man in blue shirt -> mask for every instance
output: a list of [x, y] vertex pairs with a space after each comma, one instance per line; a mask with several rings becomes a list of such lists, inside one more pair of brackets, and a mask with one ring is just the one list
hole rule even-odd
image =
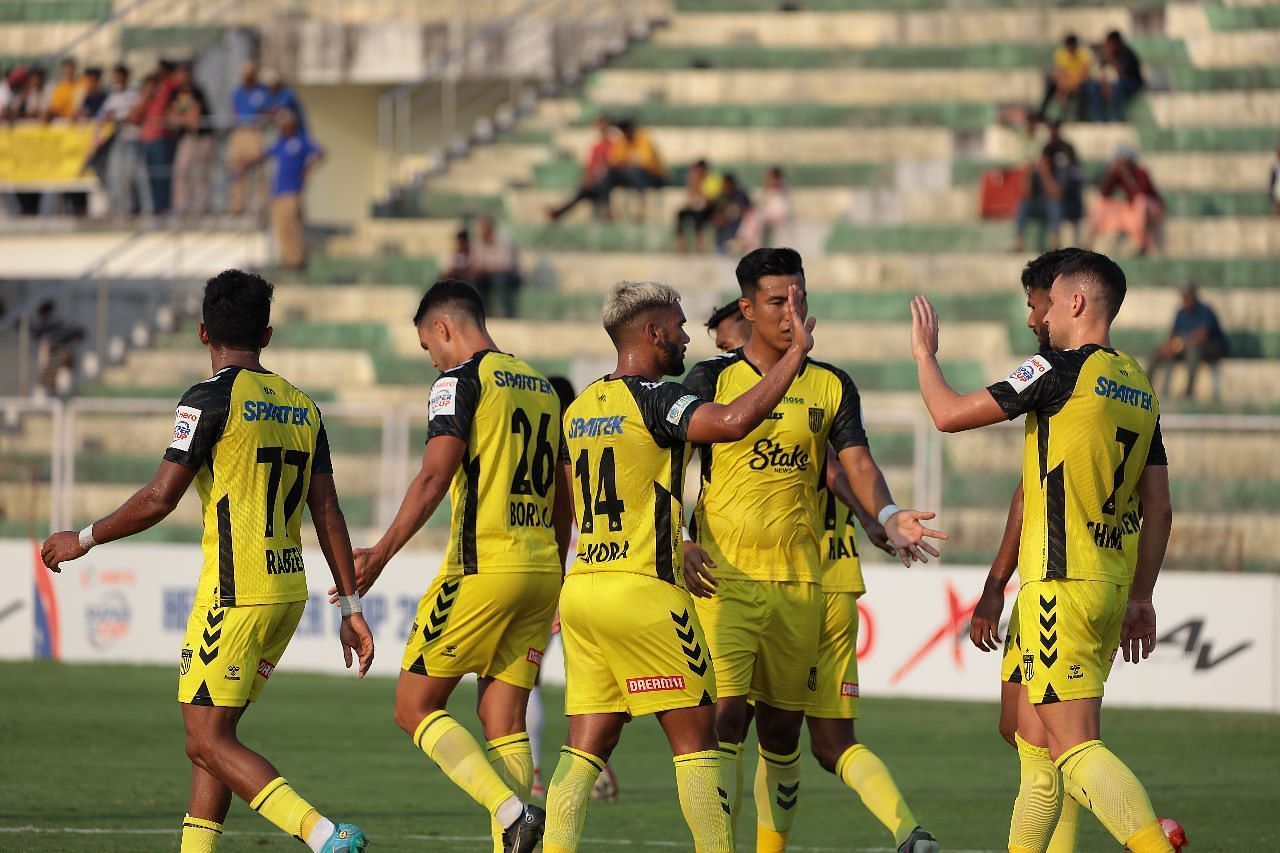
[[269, 90], [259, 82], [257, 64], [248, 60], [242, 67], [241, 84], [234, 92], [232, 98], [234, 125], [228, 139], [228, 164], [234, 175], [228, 193], [228, 214], [237, 215], [247, 211], [256, 215], [262, 210], [266, 199], [266, 177], [261, 171], [248, 176], [242, 174], [248, 166], [260, 158], [263, 150], [262, 125], [266, 118]]
[[[1185, 396], [1190, 399], [1194, 394], [1196, 376], [1202, 363], [1215, 364], [1228, 354], [1228, 340], [1213, 309], [1199, 300], [1196, 286], [1188, 285], [1182, 291], [1182, 306], [1176, 313], [1170, 335], [1157, 349], [1147, 372], [1153, 386], [1159, 384], [1161, 397], [1167, 396], [1172, 363], [1186, 360], [1188, 373]], [[1219, 396], [1219, 389], [1215, 381], [1214, 393], [1215, 401]], [[1158, 382], [1158, 374], [1163, 371], [1163, 378]]]
[[296, 116], [291, 110], [283, 110], [278, 114], [279, 134], [274, 144], [261, 153], [246, 169], [259, 165], [268, 158], [274, 159], [276, 167], [272, 183], [270, 215], [281, 266], [291, 269], [302, 269], [305, 265], [304, 226], [302, 208], [302, 193], [311, 170], [322, 161], [325, 155], [324, 149], [310, 140], [299, 124]]
[[305, 135], [307, 131], [306, 119], [302, 104], [295, 92], [289, 87], [274, 69], [265, 69], [262, 74], [262, 81], [268, 91], [264, 110], [271, 114], [277, 114], [285, 110], [293, 112], [301, 132]]

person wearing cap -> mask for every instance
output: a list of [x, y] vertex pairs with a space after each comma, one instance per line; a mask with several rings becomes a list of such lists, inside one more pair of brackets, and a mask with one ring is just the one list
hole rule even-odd
[[734, 299], [713, 312], [706, 324], [708, 331], [714, 338], [714, 343], [719, 351], [728, 352], [743, 347], [750, 335], [751, 325], [742, 314], [738, 300]]
[[246, 60], [241, 69], [241, 84], [234, 92], [232, 98], [234, 125], [228, 139], [228, 164], [234, 176], [228, 190], [228, 214], [238, 215], [248, 210], [252, 215], [260, 212], [265, 202], [267, 186], [265, 173], [260, 170], [249, 174], [241, 174], [245, 167], [259, 157], [263, 150], [262, 126], [270, 92], [258, 79], [258, 69], [255, 62]]
[[1100, 196], [1091, 207], [1089, 236], [1086, 242], [1091, 246], [1100, 235], [1125, 235], [1141, 256], [1155, 249], [1155, 234], [1164, 216], [1163, 201], [1149, 173], [1139, 164], [1137, 151], [1128, 145], [1119, 145], [1102, 178], [1099, 187]]

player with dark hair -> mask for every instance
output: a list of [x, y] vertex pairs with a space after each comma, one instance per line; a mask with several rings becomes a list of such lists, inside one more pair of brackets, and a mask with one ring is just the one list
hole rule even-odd
[[[1056, 820], [1063, 778], [1088, 793], [1085, 803], [1119, 842], [1136, 853], [1163, 853], [1172, 849], [1140, 781], [1099, 739], [1103, 686], [1118, 648], [1132, 662], [1146, 658], [1155, 644], [1155, 614], [1151, 598], [1172, 525], [1167, 463], [1159, 426], [1159, 402], [1136, 360], [1110, 347], [1110, 330], [1128, 288], [1122, 268], [1102, 254], [1080, 251], [1057, 266], [1044, 319], [1052, 350], [1029, 357], [1009, 378], [972, 394], [959, 394], [948, 385], [937, 362], [938, 319], [925, 296], [913, 299], [912, 351], [917, 364], [922, 396], [936, 426], [945, 433], [973, 429], [1027, 414], [1018, 563], [1021, 585], [1018, 598], [1022, 693], [1017, 728], [1023, 779], [1010, 828], [1010, 851], [1045, 851]], [[1129, 559], [1125, 536], [1138, 530], [1136, 561]]]
[[743, 317], [737, 298], [712, 313], [706, 324], [708, 331], [714, 338], [715, 346], [723, 353], [739, 348], [745, 344], [750, 335], [750, 323]]
[[297, 794], [269, 761], [240, 742], [236, 729], [250, 702], [257, 699], [299, 624], [308, 597], [300, 541], [303, 497], [311, 512], [321, 549], [334, 577], [342, 616], [339, 638], [349, 668], [355, 653], [362, 678], [373, 660], [373, 639], [361, 613], [347, 527], [337, 499], [328, 441], [318, 407], [307, 395], [260, 364], [260, 352], [271, 341], [270, 310], [273, 286], [256, 275], [230, 269], [207, 281], [198, 339], [209, 348], [214, 375], [185, 392], [178, 406], [172, 441], [153, 480], [114, 512], [79, 531], [57, 532], [42, 545], [42, 560], [53, 571], [96, 546], [150, 529], [172, 513], [194, 479], [204, 509], [203, 564], [182, 650], [178, 691], [192, 771], [189, 810], [182, 824], [182, 853], [208, 853], [216, 848], [233, 792], [280, 829], [304, 841], [314, 852], [364, 850], [366, 835], [354, 824], [333, 824]]
[[[758, 851], [784, 850], [799, 798], [799, 736], [806, 713], [818, 698], [819, 647], [828, 604], [823, 591], [823, 487], [828, 456], [832, 450], [859, 503], [883, 525], [894, 552], [905, 564], [939, 554], [925, 539], [947, 537], [922, 525], [934, 514], [898, 508], [868, 446], [857, 388], [844, 370], [808, 358], [771, 416], [739, 441], [701, 448], [702, 486], [686, 551], [687, 573], [719, 583], [694, 584], [698, 613], [707, 628], [718, 686], [717, 729], [735, 813], [741, 793], [741, 750], [748, 700], [754, 700], [761, 759], [755, 782]], [[794, 293], [804, 312], [805, 280], [801, 256], [791, 248], [759, 249], [741, 258], [736, 272], [742, 295], [738, 304], [752, 331], [745, 346], [694, 366], [685, 384], [705, 399], [730, 400], [759, 383], [760, 376], [788, 351], [794, 339], [787, 294]], [[810, 720], [811, 739], [821, 764], [855, 790], [895, 836], [895, 845], [911, 853], [937, 850], [933, 836], [919, 827], [881, 761], [853, 737], [850, 713], [844, 708], [827, 707]], [[849, 596], [838, 595], [830, 606], [847, 606]]]
[[[450, 541], [440, 571], [421, 600], [404, 654], [395, 700], [395, 721], [454, 783], [490, 812], [496, 850], [533, 851], [542, 835], [544, 810], [529, 804], [534, 764], [526, 723], [527, 702], [550, 635], [570, 534], [571, 510], [555, 457], [561, 444], [560, 401], [553, 384], [521, 359], [500, 351], [487, 329], [481, 296], [466, 282], [444, 279], [427, 290], [413, 318], [421, 344], [442, 374], [430, 390], [428, 437], [421, 466], [388, 530], [373, 547], [355, 552], [358, 588], [364, 593], [449, 494], [452, 510]], [[485, 749], [446, 711], [447, 701], [463, 676], [474, 673], [480, 679], [477, 712], [487, 743]]]
[[604, 307], [604, 325], [619, 354], [615, 371], [588, 386], [565, 413], [566, 442], [561, 459], [567, 476], [576, 480], [574, 496], [579, 524], [577, 555], [565, 581], [560, 607], [566, 661], [568, 737], [549, 789], [545, 853], [568, 853], [579, 847], [589, 794], [630, 718], [654, 713], [672, 748], [680, 805], [699, 853], [731, 853], [733, 846], [728, 803], [716, 746], [715, 718], [716, 682], [705, 637], [688, 590], [680, 556], [683, 482], [687, 442], [740, 441], [775, 409], [811, 349], [813, 321], [802, 320], [800, 294], [793, 289], [783, 311], [794, 332], [790, 347], [754, 387], [726, 404], [713, 403], [662, 377], [683, 373], [687, 337], [678, 292], [657, 282], [622, 282], [614, 288]]

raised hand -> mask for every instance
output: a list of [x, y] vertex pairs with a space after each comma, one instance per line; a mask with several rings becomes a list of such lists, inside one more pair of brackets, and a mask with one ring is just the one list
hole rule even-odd
[[806, 354], [811, 351], [814, 345], [813, 331], [816, 326], [816, 319], [810, 316], [804, 319], [804, 312], [801, 308], [801, 292], [798, 286], [792, 285], [789, 289], [784, 315], [792, 332], [792, 344]]
[[904, 566], [909, 566], [913, 559], [922, 563], [928, 563], [928, 555], [939, 557], [941, 553], [929, 543], [924, 541], [925, 537], [942, 540], [950, 538], [947, 533], [926, 527], [921, 522], [935, 518], [935, 513], [906, 509], [901, 509], [889, 518], [885, 525], [885, 529], [898, 557], [902, 560]]
[[939, 346], [939, 322], [936, 310], [925, 296], [919, 295], [911, 300], [910, 306], [912, 318], [911, 343], [911, 351], [914, 359], [929, 358], [936, 356]]

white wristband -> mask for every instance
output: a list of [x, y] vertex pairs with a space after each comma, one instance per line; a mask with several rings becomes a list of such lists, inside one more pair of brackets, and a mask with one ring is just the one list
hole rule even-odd
[[897, 505], [890, 503], [884, 507], [879, 511], [877, 520], [883, 527], [891, 517], [900, 511], [900, 509]]
[[87, 551], [95, 547], [97, 543], [93, 536], [93, 524], [91, 523], [79, 532], [78, 537], [80, 546]]
[[344, 619], [353, 614], [362, 613], [361, 600], [359, 594], [355, 594], [348, 596], [338, 596], [338, 602], [341, 609], [341, 614]]

